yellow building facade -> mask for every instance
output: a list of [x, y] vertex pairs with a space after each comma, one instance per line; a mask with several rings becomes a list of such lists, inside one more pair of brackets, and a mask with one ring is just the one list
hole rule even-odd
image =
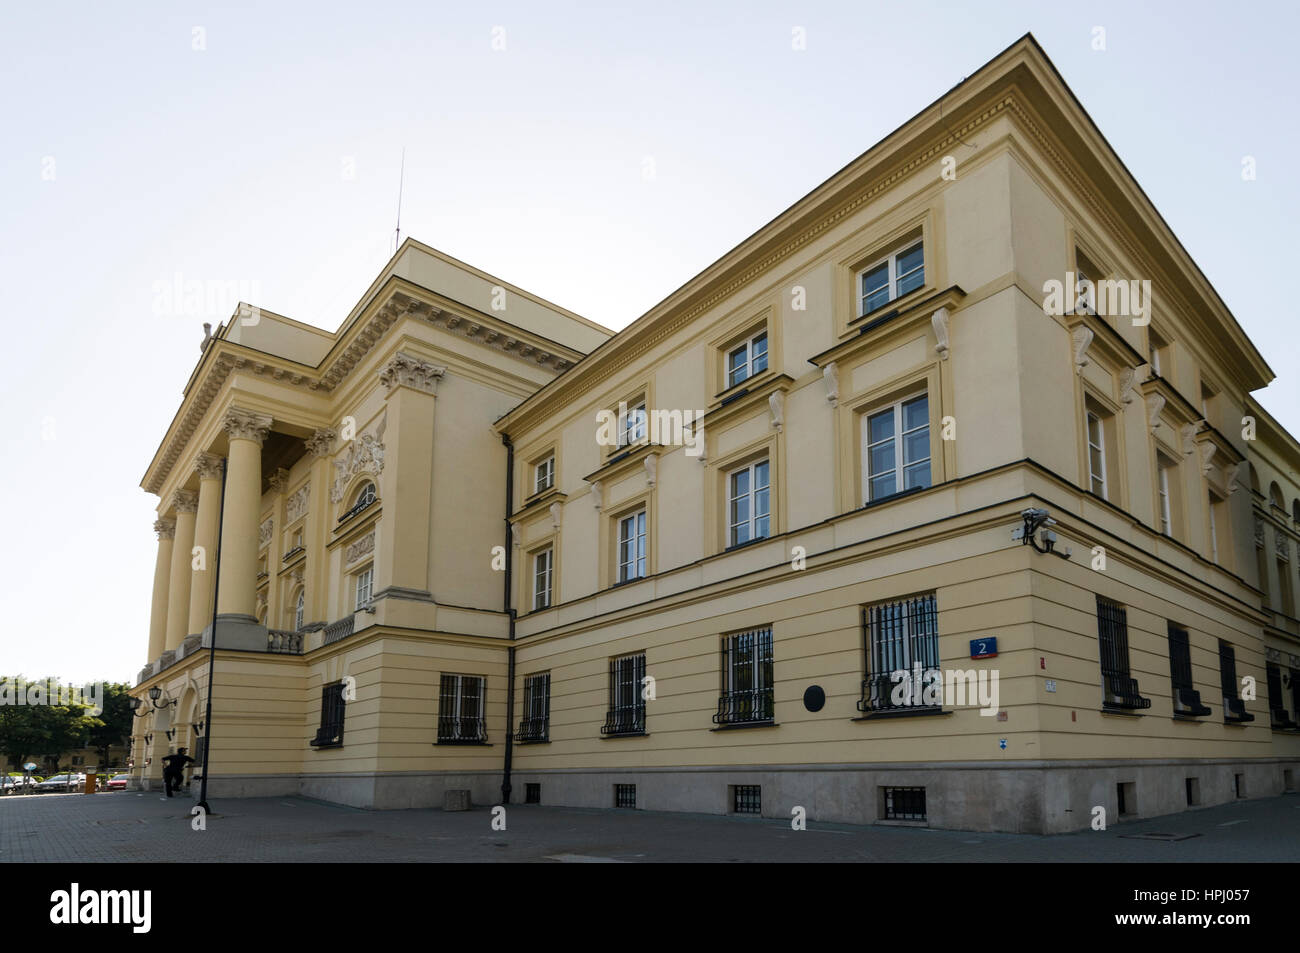
[[[267, 312], [242, 309], [211, 337], [142, 485], [160, 498], [148, 665], [140, 674], [135, 773], [152, 785], [169, 748], [209, 743], [211, 796], [303, 794], [366, 807], [432, 806], [461, 789], [477, 801], [697, 811], [1004, 831], [1057, 832], [1088, 827], [1101, 807], [1112, 821], [1291, 790], [1300, 761], [1300, 629], [1294, 547], [1300, 523], [1300, 447], [1250, 396], [1274, 375], [1033, 41], [1026, 36], [621, 332], [612, 332], [409, 240], [334, 335]], [[216, 643], [211, 725], [204, 723], [214, 622]]]

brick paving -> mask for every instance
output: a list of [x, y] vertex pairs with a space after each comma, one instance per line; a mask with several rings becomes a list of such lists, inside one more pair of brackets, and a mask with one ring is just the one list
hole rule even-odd
[[[778, 819], [516, 805], [508, 806], [506, 831], [492, 831], [489, 806], [458, 814], [438, 810], [368, 811], [294, 797], [214, 801], [206, 831], [191, 830], [188, 798], [161, 799], [157, 793], [116, 792], [91, 795], [0, 796], [0, 862], [320, 862], [359, 861], [412, 862], [828, 862], [979, 862], [1002, 861], [1096, 862], [1300, 862], [1300, 798], [1294, 795], [1241, 801], [1180, 814], [1115, 824], [1107, 831], [1047, 836], [811, 823], [803, 832]], [[1200, 835], [1176, 842], [1135, 839], [1131, 835], [1155, 832]]]

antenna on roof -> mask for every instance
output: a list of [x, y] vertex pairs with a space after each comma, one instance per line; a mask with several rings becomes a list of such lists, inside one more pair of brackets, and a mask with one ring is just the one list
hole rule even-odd
[[399, 174], [399, 191], [397, 207], [397, 218], [393, 251], [394, 255], [400, 244], [400, 218], [403, 186], [404, 182], [404, 159], [405, 147], [402, 148], [401, 167]]

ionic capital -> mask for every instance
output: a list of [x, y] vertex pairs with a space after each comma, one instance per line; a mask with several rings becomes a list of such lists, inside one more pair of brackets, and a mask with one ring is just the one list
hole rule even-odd
[[242, 439], [249, 440], [261, 445], [270, 431], [273, 421], [271, 416], [231, 407], [226, 414], [222, 422], [223, 428], [231, 439]]

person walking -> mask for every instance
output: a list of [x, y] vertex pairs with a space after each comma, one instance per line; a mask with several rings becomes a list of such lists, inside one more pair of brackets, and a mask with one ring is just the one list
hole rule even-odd
[[186, 747], [177, 748], [177, 752], [162, 759], [164, 765], [163, 776], [167, 798], [173, 797], [173, 789], [179, 790], [183, 783], [183, 773], [186, 765], [195, 763], [195, 759], [186, 756]]

